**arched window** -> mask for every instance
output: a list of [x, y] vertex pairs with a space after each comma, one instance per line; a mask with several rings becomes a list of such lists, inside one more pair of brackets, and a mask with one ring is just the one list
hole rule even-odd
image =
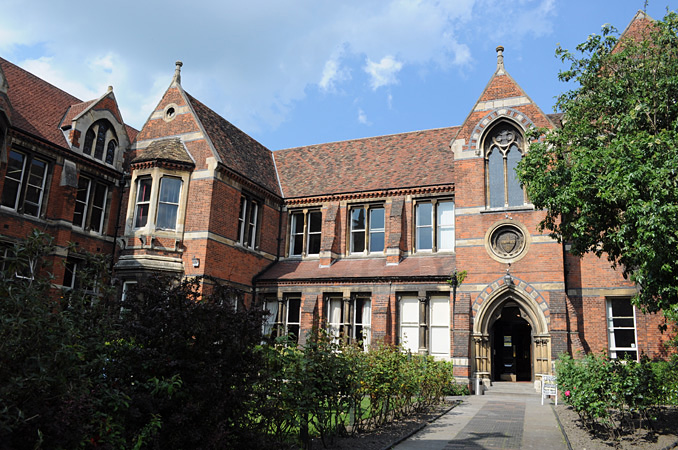
[[524, 191], [518, 180], [515, 170], [524, 153], [524, 139], [521, 132], [514, 126], [506, 122], [502, 122], [492, 127], [485, 138], [485, 163], [487, 206], [491, 208], [498, 208], [520, 206], [525, 203], [525, 196]]
[[83, 148], [83, 154], [88, 155], [93, 155], [94, 159], [104, 161], [109, 164], [113, 164], [115, 159], [115, 153], [117, 149], [117, 137], [113, 128], [108, 120], [102, 119], [92, 124], [86, 133]]

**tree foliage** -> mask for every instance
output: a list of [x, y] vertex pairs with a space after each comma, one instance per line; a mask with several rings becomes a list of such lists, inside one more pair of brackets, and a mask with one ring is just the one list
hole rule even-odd
[[546, 211], [546, 216], [540, 225], [560, 241], [571, 243], [571, 251], [578, 256], [589, 252], [606, 257], [641, 288], [635, 299], [638, 305], [652, 312], [663, 310], [666, 315], [675, 319], [678, 315], [678, 134], [678, 15], [669, 11], [662, 21], [656, 21], [641, 38], [617, 38], [613, 27], [604, 25], [601, 35], [592, 35], [572, 53], [559, 47], [555, 53], [570, 67], [559, 74], [560, 81], [574, 82], [575, 87], [559, 96], [556, 107], [563, 113], [562, 127], [554, 130], [533, 130], [532, 137], [535, 141], [519, 166], [518, 174], [535, 206]]

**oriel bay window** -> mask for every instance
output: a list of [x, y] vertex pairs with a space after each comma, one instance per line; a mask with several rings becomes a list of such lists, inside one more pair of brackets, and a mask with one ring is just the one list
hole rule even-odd
[[446, 360], [450, 358], [450, 311], [449, 294], [433, 294], [422, 297], [411, 294], [403, 294], [398, 296], [399, 320], [399, 340], [403, 349], [416, 353], [429, 354], [437, 358]]
[[427, 201], [417, 201], [415, 205], [415, 247], [416, 251], [450, 251], [454, 250], [455, 242], [455, 209], [453, 200], [434, 200]]
[[134, 197], [135, 199], [132, 222], [134, 228], [142, 228], [150, 226], [156, 229], [172, 231], [177, 229], [182, 194], [183, 177], [166, 175], [157, 177], [149, 176], [136, 177]]
[[254, 200], [248, 196], [243, 195], [241, 198], [239, 219], [238, 224], [238, 235], [237, 239], [240, 244], [250, 248], [255, 248], [256, 242], [257, 227], [259, 214], [260, 204], [258, 201]]
[[74, 216], [73, 217], [73, 225], [83, 229], [88, 229], [101, 234], [104, 230], [104, 222], [107, 200], [108, 188], [105, 184], [97, 182], [84, 176], [80, 176], [76, 195]]
[[264, 309], [270, 313], [265, 322], [263, 332], [264, 336], [268, 336], [274, 338], [287, 335], [297, 343], [300, 331], [300, 314], [301, 298], [300, 294], [287, 294], [280, 298], [276, 298], [270, 297], [265, 299], [264, 305]]
[[384, 208], [380, 206], [364, 205], [366, 206], [355, 206], [351, 208], [350, 213], [351, 218], [350, 223], [350, 253], [362, 253], [383, 252], [385, 240], [385, 215]]
[[318, 255], [320, 253], [322, 222], [322, 212], [319, 210], [305, 210], [290, 213], [290, 239], [289, 256], [296, 256]]
[[15, 210], [18, 212], [38, 217], [40, 216], [48, 170], [48, 163], [31, 155], [11, 150], [8, 156], [7, 169], [2, 196], [2, 205]]
[[329, 334], [338, 340], [341, 339], [348, 343], [360, 342], [366, 350], [368, 348], [371, 340], [371, 299], [370, 294], [366, 294], [356, 293], [347, 298], [340, 295], [329, 294], [325, 297], [326, 311], [326, 317]]

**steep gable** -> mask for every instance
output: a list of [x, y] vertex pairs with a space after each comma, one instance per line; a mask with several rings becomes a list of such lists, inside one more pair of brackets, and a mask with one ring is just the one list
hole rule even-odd
[[315, 145], [284, 150], [280, 150], [273, 152], [284, 196], [290, 198], [429, 186], [454, 184], [454, 168], [449, 143], [457, 131], [457, 127], [444, 128]]

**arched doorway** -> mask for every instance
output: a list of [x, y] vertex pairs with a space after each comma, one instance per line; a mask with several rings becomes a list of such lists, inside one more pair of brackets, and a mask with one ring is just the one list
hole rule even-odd
[[509, 285], [502, 283], [493, 290], [478, 306], [473, 322], [472, 348], [473, 360], [473, 376], [481, 379], [484, 384], [488, 385], [493, 381], [528, 381], [537, 380], [541, 374], [551, 374], [551, 355], [550, 334], [548, 330], [548, 321], [543, 310], [544, 304], [536, 301], [534, 297], [541, 298], [534, 290], [529, 295], [519, 283]]
[[500, 315], [491, 327], [490, 333], [491, 339], [491, 351], [493, 363], [491, 377], [493, 381], [532, 381], [532, 328], [529, 322], [522, 317], [519, 307], [515, 302], [506, 302], [501, 309]]

